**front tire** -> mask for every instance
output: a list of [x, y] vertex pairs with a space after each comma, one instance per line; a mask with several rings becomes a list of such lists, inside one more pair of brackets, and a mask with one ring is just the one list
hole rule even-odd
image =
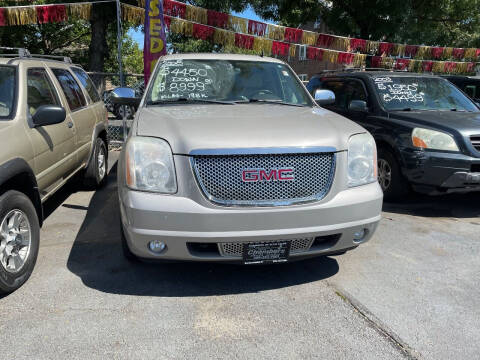
[[397, 201], [409, 194], [409, 185], [401, 172], [399, 164], [393, 153], [389, 150], [384, 148], [379, 148], [378, 153], [378, 181], [384, 193], [384, 199], [387, 201]]
[[0, 196], [0, 294], [5, 294], [13, 292], [24, 284], [28, 279], [32, 273], [37, 260], [40, 238], [40, 229], [38, 216], [34, 206], [28, 197], [24, 194], [20, 192], [11, 190]]
[[85, 172], [84, 178], [84, 182], [87, 187], [92, 189], [96, 189], [101, 187], [105, 184], [107, 180], [108, 160], [108, 153], [106, 145], [102, 138], [97, 138], [95, 142], [92, 158]]

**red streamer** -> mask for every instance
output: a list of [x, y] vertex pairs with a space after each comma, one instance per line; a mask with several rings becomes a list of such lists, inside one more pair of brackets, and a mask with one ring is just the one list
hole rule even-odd
[[456, 63], [454, 62], [445, 62], [444, 69], [445, 72], [453, 72], [456, 68]]
[[252, 20], [249, 20], [248, 25], [248, 30], [249, 34], [260, 36], [264, 36], [266, 32], [267, 24], [265, 23], [260, 22]]
[[214, 34], [215, 30], [214, 28], [206, 25], [193, 23], [193, 37], [197, 38], [198, 39], [207, 40], [212, 39]]
[[408, 69], [408, 67], [410, 63], [410, 59], [397, 59], [395, 65], [395, 70], [404, 70]]
[[228, 27], [228, 23], [229, 15], [225, 13], [215, 11], [211, 10], [208, 10], [207, 13], [208, 20], [207, 21], [208, 25], [215, 27], [226, 29]]
[[475, 70], [476, 64], [471, 62], [469, 64], [468, 62], [467, 68], [467, 72], [474, 72]]
[[360, 39], [352, 38], [350, 41], [350, 45], [351, 51], [356, 51], [365, 52], [366, 50], [367, 41], [362, 39]]
[[39, 24], [50, 23], [55, 23], [62, 22], [67, 20], [67, 16], [66, 9], [65, 5], [51, 5], [47, 6], [40, 6], [36, 7], [37, 19]]
[[334, 37], [330, 35], [322, 34], [320, 34], [317, 40], [317, 44], [316, 45], [320, 47], [325, 47], [329, 48], [332, 44], [334, 40]]
[[285, 27], [284, 39], [285, 41], [293, 43], [301, 43], [302, 39], [303, 31], [302, 29], [291, 28], [287, 27], [286, 29]]
[[7, 24], [6, 25], [5, 9], [1, 8], [0, 9], [0, 26], [6, 26]]
[[254, 37], [254, 36], [235, 33], [235, 46], [246, 49], [253, 49]]
[[315, 48], [317, 47], [308, 46], [307, 49], [307, 58], [311, 60], [320, 60], [320, 62], [323, 58], [324, 49], [323, 51], [323, 49]]
[[373, 56], [371, 60], [371, 67], [374, 68], [381, 68], [382, 58], [381, 56]]
[[432, 57], [435, 59], [440, 59], [442, 57], [444, 50], [444, 48], [442, 47], [434, 47], [431, 49]]
[[341, 52], [338, 55], [338, 57], [337, 62], [340, 64], [347, 64], [347, 65], [352, 63], [354, 59], [355, 54], [351, 53]]
[[163, 2], [163, 6], [164, 14], [167, 15], [175, 17], [184, 18], [185, 18], [186, 8], [186, 4], [170, 0], [164, 0]]
[[381, 42], [379, 45], [379, 54], [382, 55], [391, 55], [391, 54], [393, 50], [394, 44], [385, 42]]
[[423, 61], [422, 64], [422, 68], [424, 72], [430, 72], [432, 71], [434, 62], [432, 61]]
[[452, 52], [452, 56], [457, 59], [462, 59], [464, 57], [465, 53], [465, 49], [461, 48], [454, 48]]
[[170, 29], [171, 19], [172, 18], [168, 16], [164, 16], [164, 18], [165, 26], [169, 29]]
[[406, 45], [405, 51], [405, 55], [408, 56], [414, 57], [417, 53], [419, 48], [419, 46], [413, 45]]
[[290, 44], [285, 43], [276, 41], [273, 41], [272, 48], [272, 53], [273, 55], [288, 56], [289, 54]]

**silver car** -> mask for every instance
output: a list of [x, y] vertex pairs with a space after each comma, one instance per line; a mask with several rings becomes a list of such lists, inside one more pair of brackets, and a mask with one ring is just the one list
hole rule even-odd
[[343, 253], [370, 239], [380, 219], [383, 195], [377, 181], [376, 146], [372, 136], [360, 126], [317, 105], [334, 102], [333, 92], [320, 90], [313, 99], [288, 65], [276, 59], [254, 56], [207, 54], [166, 55], [159, 60], [140, 105], [118, 164], [118, 191], [121, 213], [121, 223], [124, 252], [127, 258], [232, 262], [248, 264], [277, 263], [314, 256]]

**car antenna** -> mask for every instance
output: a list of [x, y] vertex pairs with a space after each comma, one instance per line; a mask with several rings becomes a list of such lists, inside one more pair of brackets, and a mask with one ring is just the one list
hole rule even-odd
[[263, 58], [264, 56], [264, 51], [263, 48], [260, 56]]

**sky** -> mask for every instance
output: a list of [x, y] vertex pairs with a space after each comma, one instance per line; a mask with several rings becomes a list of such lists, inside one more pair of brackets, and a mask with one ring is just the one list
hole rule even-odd
[[[140, 30], [130, 29], [127, 33], [138, 43], [140, 48], [143, 49], [144, 40], [144, 36], [142, 32]], [[234, 12], [232, 13], [233, 15], [242, 17], [258, 21], [262, 21], [262, 19], [250, 8], [249, 8], [244, 11], [240, 13]]]

